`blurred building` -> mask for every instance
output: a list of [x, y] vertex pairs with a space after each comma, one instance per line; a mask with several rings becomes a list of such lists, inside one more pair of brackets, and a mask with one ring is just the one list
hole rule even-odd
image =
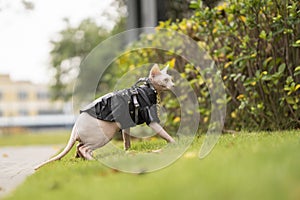
[[12, 81], [9, 75], [4, 74], [0, 75], [0, 117], [30, 116], [42, 115], [57, 114], [62, 114], [66, 108], [65, 103], [57, 101], [53, 102], [50, 98], [48, 87], [47, 85], [39, 84], [34, 84], [28, 81]]
[[35, 84], [28, 81], [15, 81], [11, 80], [9, 75], [0, 75], [0, 134], [8, 130], [2, 128], [12, 128], [16, 127], [29, 128], [57, 128], [62, 127], [66, 128], [71, 127], [74, 123], [75, 118], [72, 112], [72, 107], [70, 102], [56, 101], [55, 102], [51, 100], [49, 92], [47, 85], [39, 84]]

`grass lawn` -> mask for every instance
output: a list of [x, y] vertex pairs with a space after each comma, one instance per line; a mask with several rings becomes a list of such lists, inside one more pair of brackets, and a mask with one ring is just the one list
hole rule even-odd
[[58, 131], [51, 131], [39, 133], [24, 133], [5, 135], [0, 135], [0, 147], [5, 146], [12, 146], [31, 145], [38, 145], [59, 144], [64, 144], [69, 139], [71, 130], [67, 131], [68, 130], [60, 130]]
[[[6, 199], [50, 199], [102, 199], [106, 200], [121, 199], [128, 200], [143, 199], [170, 199], [174, 200], [181, 199], [263, 199], [289, 199], [300, 200], [300, 131], [288, 131], [286, 132], [258, 133], [227, 134], [221, 136], [217, 144], [211, 153], [203, 159], [198, 159], [198, 153], [204, 137], [197, 138], [183, 156], [171, 165], [167, 167], [152, 173], [130, 174], [117, 171], [106, 167], [97, 161], [88, 161], [73, 159], [74, 151], [60, 161], [52, 163], [42, 168], [29, 178]], [[133, 151], [147, 151], [147, 144], [161, 144], [161, 140], [145, 142], [134, 142]]]

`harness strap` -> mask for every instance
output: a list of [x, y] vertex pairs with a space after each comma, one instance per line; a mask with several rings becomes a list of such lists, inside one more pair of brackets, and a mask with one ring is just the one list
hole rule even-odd
[[145, 83], [157, 94], [157, 92], [151, 82], [149, 78], [145, 77], [144, 78], [140, 78], [135, 84], [133, 87], [137, 87], [138, 84], [142, 82]]
[[[130, 91], [132, 95], [133, 102], [135, 109], [135, 122], [137, 125], [138, 121], [138, 111], [140, 107], [139, 103], [137, 99], [138, 92], [137, 89], [139, 83], [146, 83], [148, 86], [149, 87], [156, 93], [157, 93], [150, 81], [149, 78], [141, 78], [134, 84], [135, 85], [131, 87]], [[147, 103], [148, 104], [150, 105], [151, 104], [149, 100], [147, 99], [149, 98], [143, 98]], [[141, 90], [142, 96], [148, 96], [143, 92], [145, 91]]]
[[133, 103], [135, 108], [134, 114], [135, 112], [135, 119], [134, 121], [137, 125], [138, 121], [138, 111], [140, 106], [137, 99], [138, 92], [135, 85], [130, 89], [130, 93], [132, 94]]
[[138, 121], [138, 110], [140, 106], [139, 105], [138, 100], [137, 102], [137, 97], [135, 94], [133, 97], [133, 101], [135, 109], [135, 122], [137, 125]]

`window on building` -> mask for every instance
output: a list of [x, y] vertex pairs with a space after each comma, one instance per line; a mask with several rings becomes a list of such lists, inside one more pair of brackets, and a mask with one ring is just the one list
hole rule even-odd
[[27, 110], [23, 109], [19, 110], [19, 115], [22, 116], [27, 116], [29, 114]]
[[28, 93], [25, 91], [19, 91], [18, 96], [19, 100], [26, 100], [28, 97]]
[[54, 115], [63, 114], [62, 110], [38, 110], [38, 115]]
[[49, 94], [47, 92], [39, 91], [41, 92], [37, 92], [37, 99], [42, 100], [50, 99], [49, 98]]

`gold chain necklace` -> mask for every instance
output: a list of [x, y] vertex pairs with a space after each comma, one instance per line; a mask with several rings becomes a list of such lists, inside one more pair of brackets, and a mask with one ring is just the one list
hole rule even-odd
[[157, 92], [157, 103], [156, 101], [157, 108], [157, 113], [158, 119], [160, 116], [160, 108], [161, 104], [160, 106], [161, 100], [161, 96], [159, 92]]

